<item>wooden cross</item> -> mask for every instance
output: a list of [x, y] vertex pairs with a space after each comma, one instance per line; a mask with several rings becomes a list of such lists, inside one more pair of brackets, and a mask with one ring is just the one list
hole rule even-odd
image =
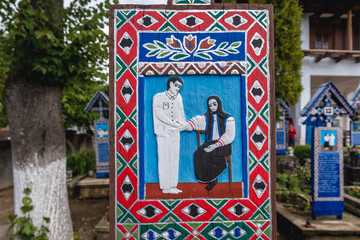
[[94, 111], [98, 111], [100, 114], [100, 118], [104, 118], [104, 111], [108, 111], [109, 109], [108, 107], [104, 107], [101, 99], [99, 99], [99, 106], [97, 107], [92, 107], [91, 109], [92, 113]]

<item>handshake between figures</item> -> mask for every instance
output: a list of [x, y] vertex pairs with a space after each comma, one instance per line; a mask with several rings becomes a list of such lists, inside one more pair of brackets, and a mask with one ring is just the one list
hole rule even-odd
[[174, 123], [171, 128], [168, 129], [168, 133], [170, 134], [173, 134], [184, 131], [186, 129], [186, 125], [181, 123], [178, 121], [174, 122]]

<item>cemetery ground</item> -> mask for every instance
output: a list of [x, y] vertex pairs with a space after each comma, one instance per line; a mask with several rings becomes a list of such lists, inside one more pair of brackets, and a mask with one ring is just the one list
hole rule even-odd
[[[351, 187], [345, 185], [345, 211], [343, 215], [343, 219], [336, 219], [336, 216], [320, 216], [315, 220], [311, 220], [311, 205], [310, 164], [309, 153], [309, 147], [299, 146], [294, 150], [297, 157], [286, 155], [277, 155], [277, 227], [279, 240], [292, 239], [305, 239], [309, 240], [322, 239], [330, 239], [334, 240], [341, 239], [360, 239], [360, 193], [359, 186], [355, 184]], [[108, 191], [108, 179], [98, 179], [93, 177], [91, 178], [86, 178], [75, 184], [80, 188], [78, 192], [69, 191], [69, 199], [74, 232], [80, 236], [80, 239], [91, 240], [96, 239], [95, 227], [105, 215], [109, 201], [107, 197]], [[13, 212], [13, 188], [8, 188], [0, 191], [0, 240], [7, 239], [6, 232], [9, 225], [9, 221], [5, 215]], [[350, 156], [346, 155], [344, 159], [345, 166], [351, 164]], [[100, 194], [102, 197], [94, 199], [93, 194]], [[306, 221], [310, 219], [311, 227], [306, 226]], [[86, 185], [91, 186], [91, 189], [83, 187]]]

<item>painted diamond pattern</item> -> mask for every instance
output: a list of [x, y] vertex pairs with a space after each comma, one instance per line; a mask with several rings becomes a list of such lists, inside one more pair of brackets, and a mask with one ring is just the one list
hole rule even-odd
[[128, 79], [126, 79], [121, 89], [121, 93], [123, 97], [127, 104], [128, 102], [129, 104], [130, 99], [134, 92], [134, 91]]
[[267, 185], [266, 183], [263, 179], [259, 173], [256, 177], [256, 178], [253, 184], [253, 188], [255, 191], [258, 197], [260, 198], [264, 192], [267, 187]]
[[121, 187], [121, 189], [124, 195], [126, 200], [129, 200], [130, 197], [134, 189], [134, 188], [131, 182], [129, 177], [127, 176], [126, 176], [123, 183]]
[[257, 103], [259, 103], [261, 100], [265, 93], [265, 92], [260, 83], [256, 80], [250, 90], [250, 94], [252, 95], [256, 102]]
[[126, 54], [129, 54], [132, 46], [133, 46], [134, 42], [131, 38], [129, 34], [126, 31], [121, 38], [118, 45], [123, 49]]
[[186, 5], [196, 4], [203, 5], [201, 4], [206, 5], [210, 5], [211, 3], [211, 1], [209, 0], [173, 0], [173, 5]]
[[156, 232], [152, 230], [150, 230], [141, 235], [142, 238], [145, 239], [150, 239], [148, 240], [152, 239], [156, 239], [159, 238], [160, 234], [159, 234]]
[[172, 240], [178, 238], [181, 234], [180, 232], [175, 230], [176, 229], [171, 228], [169, 229], [165, 232], [161, 234], [163, 238], [167, 239], [168, 240]]
[[248, 22], [246, 19], [238, 14], [236, 14], [232, 16], [225, 19], [225, 23], [226, 22], [231, 25], [235, 27], [238, 27]]
[[198, 217], [206, 212], [206, 210], [195, 204], [192, 204], [182, 209], [182, 212], [191, 217], [194, 219]]
[[252, 46], [254, 51], [257, 56], [259, 56], [264, 45], [265, 41], [260, 35], [259, 33], [255, 33], [253, 37], [250, 42], [251, 46]]
[[[222, 239], [228, 238], [235, 239], [250, 239], [256, 229], [259, 237], [264, 233], [265, 228], [260, 224], [250, 221], [237, 223], [233, 224], [227, 221], [227, 224], [203, 222], [196, 222], [202, 228], [184, 229], [184, 223], [168, 223], [171, 222], [182, 222], [172, 211], [162, 217], [163, 211], [157, 208], [160, 206], [147, 203], [139, 206], [144, 207], [135, 212], [145, 218], [159, 217], [159, 224], [152, 224], [138, 225], [143, 230], [136, 235], [131, 231], [123, 232], [123, 235], [118, 234], [117, 237], [124, 237], [128, 239], [138, 238], [147, 239], [186, 239], [189, 234], [193, 234], [200, 237]], [[262, 50], [267, 47], [262, 30], [268, 31], [267, 15], [265, 11], [248, 11], [252, 15], [250, 19], [239, 10], [240, 14], [236, 13], [226, 14], [226, 11], [209, 11], [205, 10], [202, 12], [216, 21], [207, 27], [206, 31], [212, 32], [219, 31], [226, 31], [235, 28], [244, 28], [244, 31], [253, 30], [251, 36], [253, 36], [247, 43], [248, 48], [255, 51], [247, 53], [247, 61], [248, 65], [246, 70], [248, 76], [254, 69], [259, 70], [266, 75], [269, 73], [268, 58], [263, 56], [267, 52]], [[134, 11], [118, 11], [116, 21], [118, 29], [125, 24], [138, 24], [147, 28], [152, 27], [156, 31], [178, 31], [179, 26], [188, 28], [189, 33], [195, 30], [200, 25], [204, 25], [205, 17], [200, 19], [196, 13], [190, 13], [190, 16], [181, 16], [182, 19], [178, 20], [181, 24], [177, 24], [169, 21], [177, 12], [172, 10], [160, 11], [156, 11], [167, 20], [163, 23], [159, 23], [160, 19], [155, 19], [156, 15], [152, 15], [151, 11], [144, 13], [144, 16], [137, 15], [140, 19], [132, 17], [140, 12], [139, 10]], [[254, 101], [262, 104], [256, 110], [249, 112], [248, 121], [256, 128], [250, 138], [257, 148], [261, 150], [267, 139], [267, 132], [263, 132], [264, 126], [259, 127], [253, 124], [256, 123], [253, 118], [260, 115], [264, 121], [268, 124], [268, 106], [264, 107], [268, 102], [263, 103], [266, 92], [259, 83], [262, 79], [256, 78], [251, 80], [256, 80], [248, 93], [254, 98], [248, 107], [254, 107]], [[135, 51], [137, 42], [136, 37], [126, 28], [121, 28], [126, 30], [121, 33], [123, 35], [118, 42], [118, 47], [122, 49], [127, 55], [131, 54]], [[130, 69], [132, 75], [136, 78], [138, 77], [137, 70], [138, 58], [133, 58], [125, 63], [118, 54], [116, 57], [116, 69], [117, 79], [120, 78], [126, 69]], [[122, 192], [126, 200], [131, 199], [132, 195], [137, 194], [135, 178], [131, 178], [134, 185], [131, 184], [130, 177], [126, 172], [123, 182], [120, 187], [118, 182], [118, 191]], [[132, 95], [136, 93], [136, 89], [133, 89], [126, 77], [124, 83], [117, 82], [118, 97], [124, 99], [126, 103], [133, 100]], [[191, 204], [178, 211], [193, 219], [207, 215], [209, 212], [195, 204]], [[135, 142], [136, 133], [124, 129], [125, 133], [118, 135], [119, 143], [123, 146], [126, 151], [131, 151], [130, 149]], [[267, 184], [260, 174], [256, 175], [255, 179], [250, 186], [259, 198], [266, 195]], [[117, 216], [117, 222], [124, 226], [129, 222], [138, 223], [138, 221], [131, 212], [119, 220], [119, 216], [123, 216], [126, 212], [126, 208], [125, 211], [118, 211]], [[253, 171], [257, 163], [261, 162], [262, 166], [258, 165], [268, 173], [269, 158], [262, 156], [253, 157], [253, 166], [249, 170], [250, 175]], [[228, 209], [229, 215], [242, 216], [250, 210], [243, 205], [238, 203]], [[211, 221], [215, 221], [215, 215], [222, 214], [216, 218], [226, 221], [229, 218], [218, 211], [225, 204], [230, 200], [226, 199], [218, 205], [216, 204], [211, 204], [215, 209], [215, 213]], [[130, 108], [132, 115], [126, 114], [132, 124], [137, 130], [137, 106]], [[178, 4], [198, 4], [204, 2], [211, 2], [208, 0], [172, 0]], [[122, 158], [119, 154], [124, 154], [117, 152], [121, 159], [118, 158], [117, 163], [118, 170], [117, 175], [119, 176], [124, 168]], [[133, 167], [132, 170], [137, 175], [137, 158], [135, 154], [129, 165]], [[122, 114], [123, 108], [117, 114], [117, 128], [119, 128], [124, 120]], [[264, 208], [256, 212], [264, 212], [269, 211], [269, 204], [263, 204], [262, 201], [255, 204]], [[261, 25], [260, 30], [249, 24], [254, 17]], [[169, 202], [173, 209], [183, 201], [178, 199], [174, 204]], [[255, 224], [256, 227], [250, 228], [251, 223]], [[117, 103], [116, 110], [122, 106]], [[265, 217], [269, 219], [268, 212]], [[248, 24], [250, 29], [245, 29]], [[165, 201], [158, 201], [162, 204]], [[268, 87], [264, 87], [266, 91]]]
[[195, 27], [203, 23], [204, 21], [201, 19], [193, 15], [189, 15], [191, 16], [188, 16], [180, 20], [180, 24], [181, 23], [191, 28]]
[[215, 238], [219, 239], [227, 235], [228, 233], [228, 232], [220, 227], [217, 227], [213, 229], [209, 232], [209, 235]]
[[232, 230], [229, 232], [231, 235], [237, 239], [238, 239], [246, 234], [246, 231], [240, 228], [241, 227], [236, 227], [236, 228]]
[[123, 146], [126, 151], [130, 151], [129, 150], [134, 143], [135, 141], [133, 137], [128, 129], [126, 129], [124, 133], [120, 139], [119, 141], [122, 146]]
[[262, 148], [264, 143], [266, 139], [266, 135], [263, 132], [259, 126], [256, 126], [256, 128], [254, 132], [251, 137], [251, 139], [259, 151]]
[[137, 213], [149, 219], [152, 218], [157, 215], [161, 213], [162, 211], [151, 204], [150, 204], [145, 207], [138, 210]]
[[239, 203], [238, 203], [235, 205], [230, 208], [229, 207], [229, 212], [230, 212], [239, 217], [246, 213], [250, 211], [250, 209], [246, 207]]
[[137, 23], [138, 23], [143, 26], [148, 27], [149, 27], [158, 22], [158, 20], [157, 20], [153, 17], [149, 15], [145, 15], [145, 16], [139, 19], [138, 19]]

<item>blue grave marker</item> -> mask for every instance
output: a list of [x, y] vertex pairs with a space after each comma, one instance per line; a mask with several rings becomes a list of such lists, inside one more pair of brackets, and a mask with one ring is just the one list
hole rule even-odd
[[342, 214], [344, 210], [344, 177], [343, 154], [342, 144], [343, 138], [342, 129], [337, 127], [318, 127], [314, 129], [314, 135], [312, 167], [312, 198], [313, 202], [312, 209], [312, 218], [315, 220], [316, 216], [325, 215], [336, 215], [338, 219], [342, 219]]
[[108, 97], [105, 93], [101, 92], [97, 92], [93, 97], [87, 106], [84, 111], [87, 112], [92, 112], [96, 111], [100, 113], [100, 117], [94, 121], [94, 135], [95, 141], [94, 139], [94, 144], [96, 155], [96, 172], [98, 178], [103, 178], [109, 175], [109, 131], [108, 133], [109, 120], [105, 117], [104, 112], [109, 110], [108, 105], [109, 105], [109, 101]]
[[288, 137], [288, 121], [286, 120], [291, 120], [292, 118], [291, 112], [289, 108], [283, 100], [279, 99], [277, 99], [277, 105], [281, 113], [281, 115], [280, 120], [276, 122], [276, 154], [286, 154], [289, 140]]

